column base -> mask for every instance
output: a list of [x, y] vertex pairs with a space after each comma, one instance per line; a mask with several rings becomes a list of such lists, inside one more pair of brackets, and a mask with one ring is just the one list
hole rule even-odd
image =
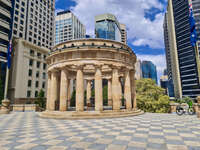
[[0, 114], [9, 114], [10, 112], [9, 105], [10, 107], [10, 100], [6, 99], [4, 99], [3, 101], [2, 99], [2, 104], [0, 112]]

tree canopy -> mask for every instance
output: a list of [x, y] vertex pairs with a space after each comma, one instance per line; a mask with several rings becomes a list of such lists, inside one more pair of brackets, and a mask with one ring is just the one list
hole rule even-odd
[[169, 102], [170, 104], [169, 98], [166, 94], [165, 96], [165, 89], [163, 89], [160, 87], [156, 85], [155, 81], [154, 81], [150, 79], [140, 79], [142, 80], [137, 80], [136, 83], [137, 102], [137, 104], [138, 108], [146, 112], [164, 113], [170, 112], [169, 111], [169, 107], [170, 109]]

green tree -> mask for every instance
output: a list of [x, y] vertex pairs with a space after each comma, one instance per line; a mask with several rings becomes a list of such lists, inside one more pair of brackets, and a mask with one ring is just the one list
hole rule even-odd
[[39, 93], [35, 102], [35, 104], [38, 104], [40, 106], [38, 107], [45, 108], [46, 104], [45, 96], [45, 92], [41, 89]]
[[157, 86], [155, 82], [156, 81], [154, 81], [150, 79], [140, 79], [142, 80], [137, 80], [136, 83], [137, 102], [137, 104], [138, 108], [146, 112], [164, 113], [170, 112], [169, 111], [170, 107], [169, 102], [170, 104], [169, 97], [165, 95], [165, 89], [161, 89], [163, 88]]
[[70, 102], [70, 106], [73, 107], [75, 106], [76, 96], [76, 90], [73, 90]]
[[103, 104], [106, 105], [108, 104], [108, 86], [104, 86], [103, 89]]
[[4, 98], [4, 92], [3, 83], [1, 79], [0, 80], [0, 105], [1, 103]]

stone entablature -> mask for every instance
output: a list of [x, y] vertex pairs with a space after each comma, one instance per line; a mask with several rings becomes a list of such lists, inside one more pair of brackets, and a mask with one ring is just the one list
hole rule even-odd
[[[53, 50], [47, 58], [48, 68], [48, 78], [47, 111], [56, 111], [56, 100], [59, 104], [58, 110], [62, 111], [66, 111], [69, 109], [70, 91], [70, 80], [76, 80], [76, 103], [75, 108], [77, 112], [85, 111], [84, 100], [84, 80], [88, 81], [87, 82], [87, 102], [88, 104], [91, 97], [91, 81], [93, 80], [95, 84], [94, 88], [95, 92], [95, 111], [101, 112], [104, 110], [103, 103], [102, 80], [107, 78], [108, 82], [108, 105], [111, 106], [113, 111], [120, 111], [121, 104], [120, 100], [122, 97], [122, 91], [124, 91], [124, 97], [126, 100], [125, 107], [127, 111], [131, 111], [132, 109], [136, 110], [136, 103], [135, 80], [134, 78], [135, 74], [135, 69], [136, 57], [134, 53], [131, 48], [124, 44], [119, 42], [109, 40], [99, 39], [80, 39], [66, 42], [59, 44], [53, 48]], [[124, 90], [122, 90], [121, 79], [124, 81]]]

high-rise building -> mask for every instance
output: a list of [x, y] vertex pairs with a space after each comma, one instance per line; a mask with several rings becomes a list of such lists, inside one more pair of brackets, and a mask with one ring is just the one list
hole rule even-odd
[[161, 88], [165, 89], [165, 94], [169, 95], [168, 94], [168, 76], [166, 75], [164, 75], [160, 77], [160, 84]]
[[122, 38], [121, 40], [121, 33], [120, 24], [115, 16], [111, 14], [105, 14], [101, 15], [95, 16], [95, 32], [96, 38], [101, 38], [106, 39], [115, 40], [119, 42], [121, 42]]
[[8, 93], [8, 97], [11, 101], [13, 103], [21, 103], [34, 102], [34, 101], [41, 89], [45, 92], [45, 96], [46, 94], [47, 82], [47, 69], [46, 58], [48, 54], [51, 51], [47, 48], [38, 46], [21, 38], [20, 39], [16, 38], [15, 37], [13, 44], [14, 51], [14, 55], [12, 59], [12, 63], [10, 73], [9, 80]]
[[138, 80], [142, 78], [142, 69], [141, 60], [137, 60], [136, 64], [135, 65], [135, 71], [136, 69], [135, 75], [135, 79]]
[[126, 25], [125, 24], [121, 24], [120, 22], [121, 35], [121, 42], [125, 43], [126, 45], [127, 43], [127, 36]]
[[[165, 16], [164, 26], [165, 48], [166, 52], [167, 66], [169, 81], [172, 85], [170, 86], [174, 88], [174, 96], [177, 98], [181, 98], [187, 96], [194, 98], [200, 94], [200, 86], [198, 66], [199, 57], [199, 49], [197, 53], [191, 43], [190, 37], [191, 33], [190, 31], [189, 12], [189, 0], [168, 0], [168, 5], [167, 12]], [[199, 28], [200, 30], [199, 17], [200, 15], [198, 10], [200, 9], [200, 0], [192, 0], [194, 16], [196, 20], [196, 28], [197, 32], [198, 40], [200, 39], [200, 33]]]
[[3, 90], [4, 88], [4, 86], [6, 75], [7, 57], [6, 59], [7, 53], [7, 52], [9, 41], [11, 37], [12, 26], [11, 22], [12, 22], [13, 9], [14, 1], [6, 0], [1, 0], [0, 3], [0, 79], [3, 85]]
[[22, 38], [32, 43], [43, 47], [50, 48], [53, 46], [54, 38], [54, 30], [55, 10], [55, 0], [15, 0], [15, 9], [13, 21], [13, 36], [20, 38]]
[[150, 61], [142, 61], [142, 77], [145, 78], [150, 78], [156, 82], [157, 85], [157, 70], [155, 65]]
[[85, 27], [74, 14], [70, 11], [63, 11], [58, 13], [55, 19], [56, 23], [55, 38], [55, 45], [56, 45], [63, 42], [70, 40], [75, 39], [85, 38], [86, 34], [85, 36], [86, 32]]

